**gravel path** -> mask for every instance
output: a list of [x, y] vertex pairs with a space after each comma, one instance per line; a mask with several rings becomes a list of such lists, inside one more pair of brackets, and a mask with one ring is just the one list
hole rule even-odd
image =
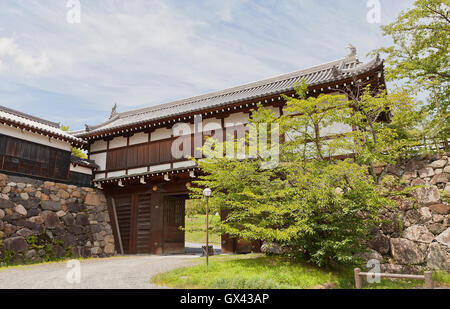
[[84, 260], [80, 262], [81, 268], [81, 279], [79, 284], [71, 284], [67, 282], [66, 277], [69, 270], [66, 262], [24, 266], [0, 269], [0, 289], [11, 288], [27, 289], [34, 288], [52, 289], [55, 288], [93, 288], [112, 289], [117, 288], [132, 289], [161, 288], [150, 284], [150, 278], [157, 273], [180, 267], [191, 265], [195, 263], [194, 258], [199, 257], [196, 255], [183, 255], [161, 256], [147, 255], [149, 256], [124, 256], [101, 259], [94, 259]]

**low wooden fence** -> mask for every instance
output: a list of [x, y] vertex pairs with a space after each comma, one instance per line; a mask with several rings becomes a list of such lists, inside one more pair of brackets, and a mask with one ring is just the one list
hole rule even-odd
[[426, 271], [425, 270], [424, 275], [418, 275], [396, 274], [380, 273], [362, 272], [359, 268], [355, 268], [354, 271], [355, 281], [355, 285], [356, 289], [361, 289], [362, 287], [362, 277], [367, 275], [374, 276], [378, 276], [381, 278], [393, 278], [404, 279], [423, 280], [425, 281], [425, 285], [427, 289], [433, 289], [434, 287], [432, 276], [432, 272], [430, 271]]

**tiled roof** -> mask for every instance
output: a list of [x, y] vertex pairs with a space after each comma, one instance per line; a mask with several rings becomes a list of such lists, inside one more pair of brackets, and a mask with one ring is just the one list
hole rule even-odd
[[182, 100], [137, 110], [126, 112], [113, 114], [111, 118], [102, 124], [95, 126], [87, 126], [86, 130], [71, 133], [80, 137], [90, 135], [94, 133], [99, 133], [166, 118], [172, 116], [181, 115], [206, 109], [236, 103], [243, 101], [271, 95], [285, 92], [293, 89], [293, 85], [304, 80], [310, 86], [314, 86], [350, 78], [371, 70], [379, 66], [382, 62], [378, 57], [374, 59], [366, 64], [362, 64], [355, 55], [350, 55], [345, 58], [294, 72], [247, 84]]
[[72, 164], [86, 167], [94, 169], [98, 169], [99, 167], [95, 162], [94, 160], [85, 159], [72, 155], [71, 158], [71, 162]]
[[41, 133], [70, 142], [80, 143], [80, 144], [85, 142], [81, 139], [60, 129], [59, 123], [52, 122], [36, 117], [26, 114], [0, 105], [0, 122], [12, 125], [32, 131], [37, 131]]

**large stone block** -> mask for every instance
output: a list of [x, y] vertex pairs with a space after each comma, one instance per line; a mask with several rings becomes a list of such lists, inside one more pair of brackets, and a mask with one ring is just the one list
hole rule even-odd
[[430, 244], [430, 245], [427, 252], [427, 267], [431, 269], [450, 270], [450, 254], [438, 243], [434, 242]]
[[99, 194], [95, 192], [91, 192], [87, 194], [84, 202], [85, 202], [86, 205], [95, 206], [99, 206], [102, 204], [102, 200], [100, 194]]
[[11, 250], [17, 253], [22, 252], [24, 252], [28, 250], [28, 245], [24, 237], [19, 236], [17, 237], [13, 237], [5, 240], [4, 243], [4, 249], [7, 250]]
[[8, 200], [1, 198], [0, 199], [0, 209], [5, 209], [12, 208], [14, 207], [14, 203], [9, 200]]
[[440, 183], [444, 183], [445, 184], [450, 182], [450, 174], [444, 173], [440, 173], [442, 174], [435, 175], [430, 182], [430, 184], [435, 185]]
[[448, 214], [450, 213], [450, 206], [442, 203], [438, 203], [440, 204], [436, 204], [432, 205], [429, 207], [432, 212], [434, 213], [443, 214], [443, 215]]
[[61, 210], [61, 204], [59, 202], [55, 201], [42, 201], [41, 204], [42, 209], [47, 210], [53, 211], [57, 211]]
[[449, 249], [450, 247], [450, 227], [445, 230], [445, 231], [440, 234], [435, 238], [439, 243], [448, 247]]
[[390, 241], [392, 256], [398, 263], [403, 264], [419, 264], [424, 262], [425, 256], [421, 251], [416, 243], [410, 240], [402, 238], [391, 238]]
[[434, 236], [425, 226], [421, 225], [413, 225], [405, 230], [403, 234], [403, 237], [410, 240], [425, 243], [430, 243], [434, 240]]
[[382, 254], [386, 254], [389, 253], [390, 245], [389, 238], [380, 231], [379, 231], [373, 236], [372, 236], [368, 242], [368, 246], [373, 249]]
[[440, 194], [437, 187], [433, 186], [429, 187], [425, 187], [417, 188], [414, 192], [414, 194], [417, 199], [419, 203], [424, 204], [426, 205], [439, 203], [440, 199]]
[[50, 211], [43, 211], [41, 214], [41, 215], [44, 220], [44, 225], [45, 223], [46, 228], [53, 229], [60, 225], [60, 221], [58, 217], [54, 212]]
[[442, 160], [437, 160], [432, 162], [432, 163], [429, 164], [430, 167], [435, 168], [444, 168], [447, 163], [447, 160], [444, 160], [440, 159]]
[[85, 226], [88, 225], [89, 225], [89, 219], [87, 215], [83, 214], [80, 214], [76, 216], [76, 224]]

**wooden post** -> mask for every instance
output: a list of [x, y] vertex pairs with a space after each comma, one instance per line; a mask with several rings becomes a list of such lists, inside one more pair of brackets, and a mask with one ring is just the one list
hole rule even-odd
[[424, 273], [425, 283], [426, 289], [432, 289], [434, 288], [432, 276], [432, 272], [430, 271], [425, 271]]
[[360, 270], [359, 268], [355, 268], [354, 270], [355, 284], [356, 289], [361, 289], [362, 287], [360, 275]]
[[207, 267], [209, 263], [209, 210], [208, 201], [208, 197], [206, 197], [206, 263]]

